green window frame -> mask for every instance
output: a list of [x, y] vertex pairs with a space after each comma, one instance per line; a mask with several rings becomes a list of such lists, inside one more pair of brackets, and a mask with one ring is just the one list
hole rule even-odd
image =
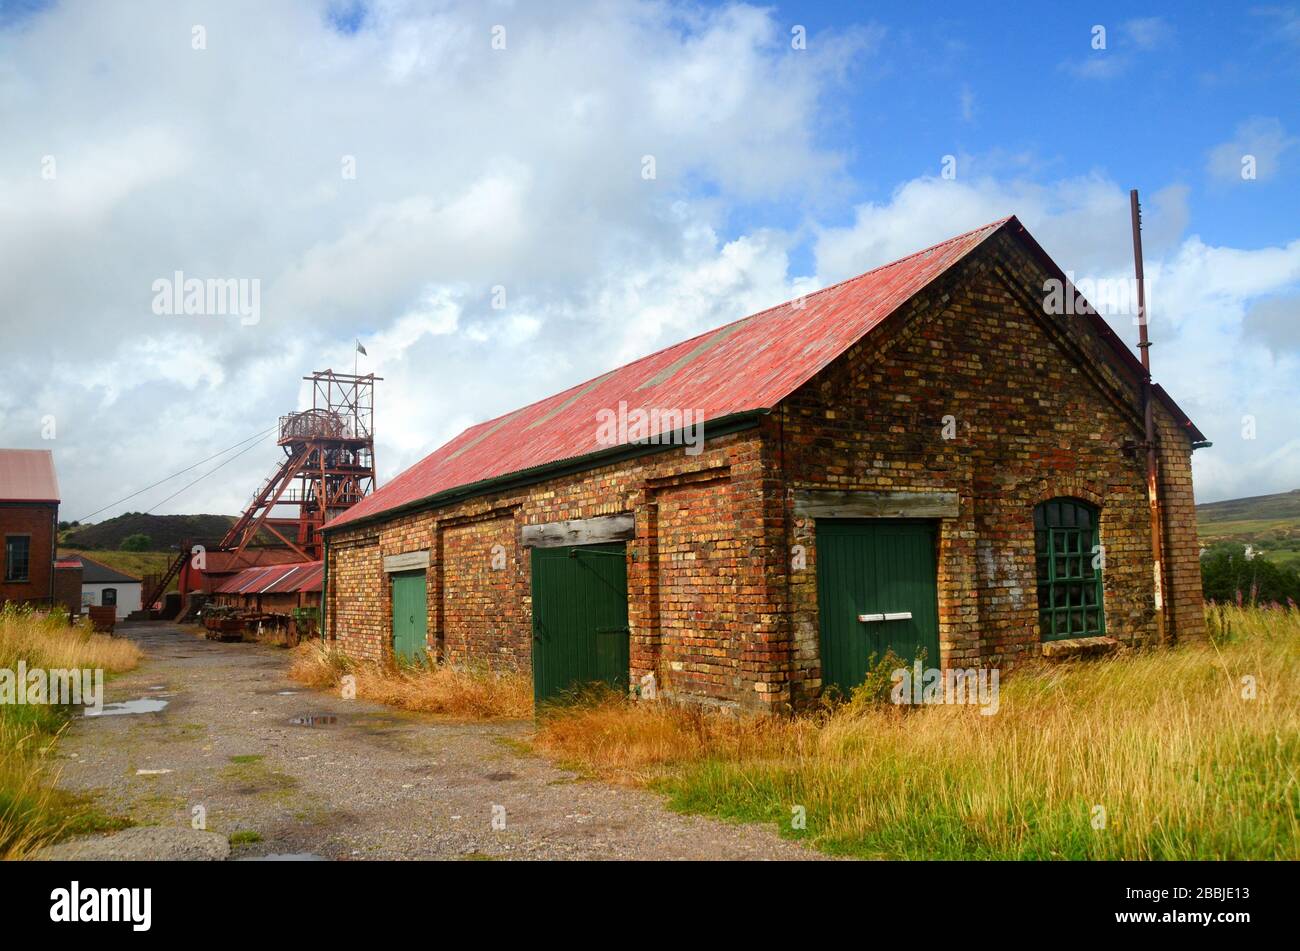
[[1043, 641], [1105, 635], [1103, 582], [1099, 543], [1099, 510], [1078, 498], [1060, 497], [1041, 502], [1034, 508], [1035, 549], [1040, 635]]

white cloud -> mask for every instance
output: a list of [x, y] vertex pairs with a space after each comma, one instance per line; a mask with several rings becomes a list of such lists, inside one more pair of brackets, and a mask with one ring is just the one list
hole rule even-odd
[[[1165, 47], [1171, 42], [1174, 32], [1172, 26], [1161, 17], [1127, 19], [1114, 28], [1107, 24], [1095, 24], [1088, 33], [1083, 35], [1089, 42], [1088, 52], [1060, 64], [1060, 68], [1084, 80], [1109, 80], [1124, 74], [1142, 56]], [[1105, 30], [1106, 45], [1099, 48], [1095, 45], [1100, 42], [1101, 34], [1096, 31], [1100, 28]]]
[[[378, 467], [386, 479], [462, 429], [689, 336], [1015, 211], [1064, 267], [1095, 276], [1130, 274], [1127, 194], [1103, 173], [1046, 182], [1031, 157], [962, 159], [958, 182], [921, 178], [901, 184], [887, 200], [860, 204], [847, 226], [823, 227], [809, 211], [815, 273], [792, 274], [791, 253], [805, 234], [752, 226], [736, 234], [730, 212], [778, 203], [831, 210], [846, 189], [841, 155], [819, 143], [831, 96], [884, 35], [875, 28], [822, 38], [795, 52], [777, 15], [743, 6], [712, 10], [653, 3], [437, 7], [394, 0], [373, 4], [356, 36], [333, 31], [323, 2], [204, 5], [207, 50], [190, 48], [194, 8], [168, 3], [57, 5], [0, 34], [0, 208], [0, 318], [9, 362], [0, 380], [0, 445], [40, 446], [40, 417], [58, 417], [57, 460], [71, 518], [264, 428], [303, 399], [300, 377], [313, 368], [351, 369], [356, 337], [368, 348], [359, 366], [385, 377], [377, 389]], [[1176, 184], [1147, 196], [1146, 237], [1155, 308], [1158, 376], [1216, 441], [1252, 406], [1261, 419], [1259, 444], [1196, 454], [1202, 496], [1293, 487], [1297, 471], [1262, 434], [1280, 432], [1297, 399], [1295, 355], [1277, 351], [1245, 319], [1261, 296], [1288, 294], [1295, 283], [1295, 245], [1250, 250], [1212, 246], [1188, 234], [1188, 192]], [[218, 318], [155, 317], [150, 310], [152, 280], [181, 269], [187, 276], [260, 278], [263, 319], [253, 327]], [[162, 510], [236, 512], [282, 453], [267, 442]], [[490, 48], [492, 24], [507, 25], [507, 49]], [[59, 178], [42, 180], [40, 158], [55, 155]], [[975, 95], [958, 100], [965, 119], [977, 116]], [[644, 180], [640, 161], [655, 156], [657, 178]], [[505, 288], [506, 308], [492, 307], [495, 287]], [[124, 505], [143, 509], [166, 490]], [[1135, 28], [1120, 43], [1142, 44]]]
[[[0, 292], [5, 353], [17, 355], [0, 379], [0, 445], [38, 445], [40, 416], [58, 414], [57, 456], [71, 517], [259, 430], [298, 403], [302, 373], [329, 365], [351, 368], [353, 338], [361, 337], [384, 381], [379, 388], [379, 465], [387, 477], [468, 423], [514, 407], [786, 293], [784, 239], [750, 234], [728, 243], [715, 236], [729, 207], [775, 201], [821, 205], [842, 187], [842, 157], [817, 143], [823, 100], [880, 34], [868, 29], [790, 49], [788, 30], [771, 12], [741, 5], [717, 10], [654, 3], [436, 7], [398, 0], [370, 4], [361, 31], [346, 36], [331, 27], [324, 0], [192, 6], [159, 2], [51, 6], [0, 32], [0, 110], [6, 137], [0, 156]], [[255, 278], [261, 281], [261, 322], [153, 315], [151, 283], [178, 270], [197, 278]], [[165, 510], [237, 510], [277, 457], [273, 444], [252, 452]], [[507, 49], [492, 49], [492, 26], [506, 25]], [[42, 179], [41, 157], [54, 155], [58, 178]], [[206, 50], [190, 45], [195, 22], [206, 30]], [[641, 178], [645, 154], [656, 157], [656, 179]], [[509, 302], [503, 312], [490, 306], [498, 284]]]
[[964, 122], [970, 122], [974, 121], [976, 113], [976, 97], [971, 88], [967, 85], [963, 85], [959, 96], [961, 116]]
[[1225, 182], [1242, 183], [1248, 180], [1243, 177], [1243, 162], [1248, 157], [1253, 159], [1255, 180], [1265, 181], [1274, 177], [1280, 168], [1283, 155], [1296, 145], [1298, 139], [1288, 135], [1281, 122], [1276, 117], [1257, 117], [1246, 120], [1238, 126], [1232, 139], [1216, 146], [1210, 150], [1207, 161], [1207, 169], [1211, 176]]
[[1134, 47], [1140, 50], [1147, 51], [1161, 47], [1170, 41], [1174, 28], [1163, 18], [1157, 16], [1131, 19], [1122, 23], [1122, 30], [1125, 40]]

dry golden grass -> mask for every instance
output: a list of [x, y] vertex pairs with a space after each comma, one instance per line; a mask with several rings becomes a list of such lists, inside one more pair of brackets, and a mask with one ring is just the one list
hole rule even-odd
[[70, 625], [60, 616], [42, 617], [38, 614], [12, 610], [0, 610], [0, 667], [13, 667], [21, 658], [30, 667], [57, 669], [76, 667], [101, 668], [108, 672], [122, 672], [136, 667], [142, 655], [138, 647], [126, 639], [93, 633], [86, 622]]
[[[46, 758], [66, 720], [68, 712], [52, 706], [4, 704], [0, 706], [0, 860], [20, 858], [57, 837], [72, 823], [83, 818], [53, 786], [55, 778], [46, 765]], [[43, 617], [7, 604], [0, 612], [0, 669], [15, 671], [20, 660], [30, 669], [101, 669], [110, 674], [135, 668], [142, 654], [132, 642], [93, 633], [87, 625], [70, 626], [62, 616]]]
[[269, 625], [263, 627], [260, 632], [255, 628], [251, 631], [244, 631], [243, 640], [280, 648], [291, 648], [297, 645], [298, 639], [290, 637], [289, 629]]
[[634, 703], [611, 691], [591, 693], [572, 705], [544, 708], [532, 746], [574, 768], [616, 783], [643, 785], [665, 775], [669, 767], [715, 759], [739, 761], [784, 756], [814, 740], [825, 717], [820, 715], [792, 718], [773, 716], [740, 716], [699, 706], [666, 702]]
[[[911, 709], [854, 704], [795, 718], [742, 717], [667, 704], [634, 704], [611, 696], [542, 716], [534, 747], [578, 769], [615, 781], [652, 785], [667, 792], [679, 808], [752, 821], [769, 821], [831, 853], [876, 857], [928, 858], [1298, 858], [1300, 850], [1300, 613], [1257, 609], [1212, 609], [1213, 641], [1170, 650], [1130, 651], [1104, 659], [1019, 671], [1002, 684], [1000, 711], [985, 717], [975, 707], [934, 706]], [[807, 830], [791, 827], [799, 808], [807, 813]]]
[[533, 689], [529, 675], [507, 671], [491, 671], [485, 668], [459, 668], [446, 665], [406, 666], [354, 663], [336, 651], [314, 641], [295, 648], [290, 674], [299, 683], [319, 689], [331, 689], [339, 686], [344, 675], [350, 674], [355, 677], [356, 697], [410, 710], [458, 718], [486, 720], [527, 718], [533, 715]]

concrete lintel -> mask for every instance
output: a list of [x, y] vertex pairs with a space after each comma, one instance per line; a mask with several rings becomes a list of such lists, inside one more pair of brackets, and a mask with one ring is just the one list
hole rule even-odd
[[430, 550], [424, 550], [408, 552], [384, 557], [383, 562], [385, 572], [392, 573], [413, 570], [427, 569], [430, 564]]

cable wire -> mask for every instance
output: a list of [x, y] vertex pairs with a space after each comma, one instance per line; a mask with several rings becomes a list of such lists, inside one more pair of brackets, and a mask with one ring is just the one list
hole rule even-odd
[[178, 471], [127, 496], [109, 504], [77, 520], [79, 522], [83, 522], [104, 511], [131, 499], [222, 455], [261, 437], [275, 430], [274, 426], [241, 440], [235, 444]]
[[254, 442], [239, 452], [222, 462], [161, 501], [152, 506], [143, 514], [152, 514], [153, 510], [169, 501], [212, 474], [252, 449], [258, 448], [259, 443]]

